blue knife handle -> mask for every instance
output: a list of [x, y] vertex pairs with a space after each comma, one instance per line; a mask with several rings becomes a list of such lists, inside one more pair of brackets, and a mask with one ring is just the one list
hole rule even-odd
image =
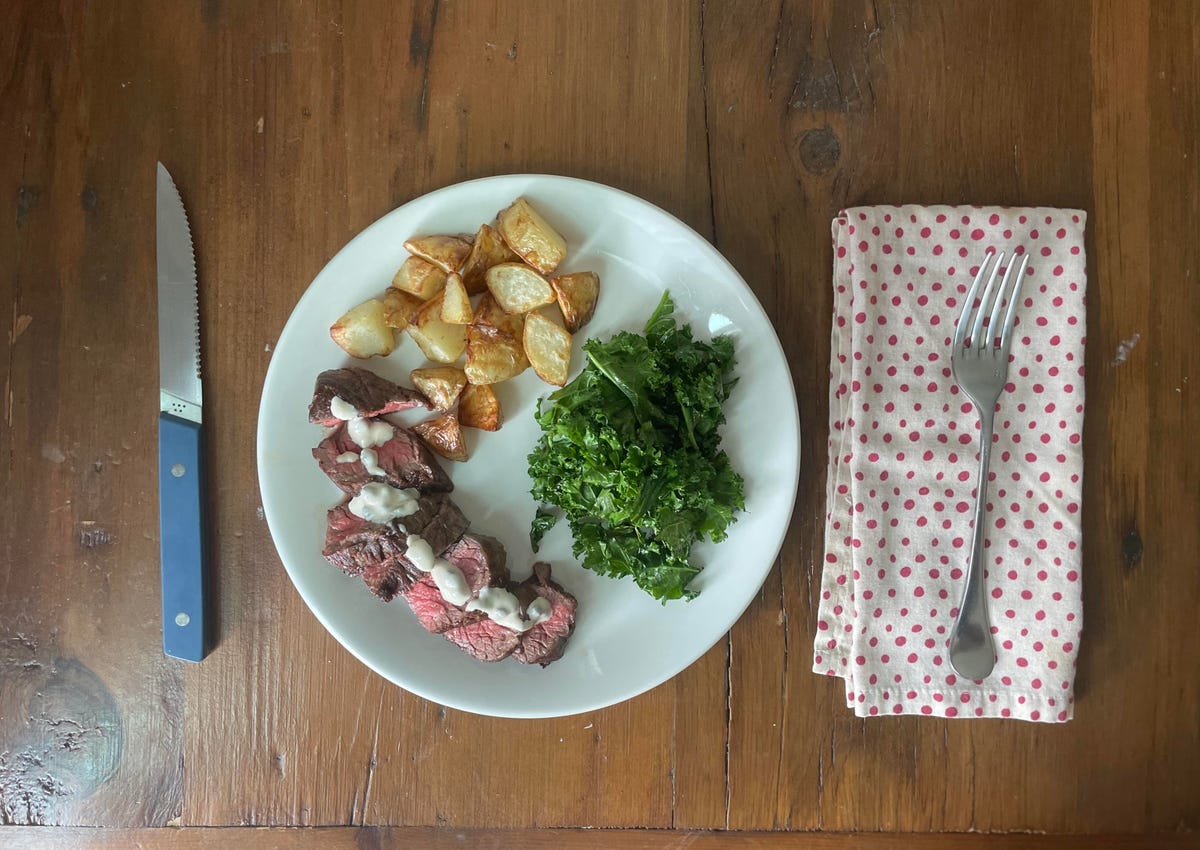
[[199, 424], [162, 412], [159, 418], [159, 477], [163, 647], [167, 655], [184, 660], [198, 662], [204, 658], [209, 648], [207, 535], [205, 529], [205, 498], [202, 436]]

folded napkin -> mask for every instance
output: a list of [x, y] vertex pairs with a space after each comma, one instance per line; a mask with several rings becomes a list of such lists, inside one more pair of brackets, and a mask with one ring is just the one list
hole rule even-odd
[[[1004, 717], [1047, 722], [1064, 722], [1073, 716], [1073, 679], [1081, 629], [1080, 528], [1086, 282], [1083, 211], [1040, 208], [883, 206], [848, 209], [833, 221], [834, 258], [828, 490], [824, 565], [813, 671], [845, 678], [847, 703], [858, 715], [919, 714], [947, 717]], [[948, 642], [970, 556], [979, 444], [978, 415], [951, 377], [951, 340], [964, 297], [988, 248], [1032, 256], [1018, 308], [1007, 387], [996, 411], [984, 553], [997, 666], [985, 681], [969, 681], [956, 676], [948, 660]]]

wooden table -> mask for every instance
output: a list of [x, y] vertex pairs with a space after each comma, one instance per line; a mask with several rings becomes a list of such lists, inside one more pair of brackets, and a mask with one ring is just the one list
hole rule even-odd
[[[11, 2], [0, 6], [0, 291], [9, 318], [4, 373], [0, 539], [0, 821], [107, 829], [0, 828], [0, 847], [187, 847], [717, 847], [1197, 847], [1200, 824], [1200, 454], [1196, 446], [1200, 362], [1200, 4], [1189, 2], [653, 2], [393, 2]], [[804, 429], [801, 488], [783, 554], [754, 604], [727, 637], [682, 675], [633, 701], [583, 716], [528, 723], [480, 718], [421, 701], [368, 671], [324, 631], [293, 589], [268, 537], [256, 483], [254, 433], [259, 393], [275, 340], [298, 297], [330, 256], [373, 219], [426, 191], [471, 177], [521, 171], [571, 174], [630, 190], [676, 214], [714, 242], [744, 276], [774, 319], [793, 371]], [[1086, 628], [1078, 675], [1077, 719], [1065, 726], [904, 718], [862, 722], [845, 709], [840, 684], [809, 672], [824, 511], [831, 217], [842, 207], [875, 202], [1045, 204], [1088, 210], [1089, 304], [1084, 535]], [[199, 666], [160, 654], [156, 486], [154, 162], [169, 164], [192, 214], [200, 272], [220, 646]], [[1054, 832], [1062, 838], [955, 836], [965, 832]], [[333, 829], [231, 833], [222, 827], [317, 826]]]

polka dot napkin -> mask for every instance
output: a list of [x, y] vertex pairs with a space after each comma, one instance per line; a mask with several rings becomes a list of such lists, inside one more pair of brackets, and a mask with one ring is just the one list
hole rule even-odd
[[[847, 702], [857, 715], [920, 714], [944, 717], [1005, 717], [1044, 722], [1064, 722], [1073, 716], [1073, 680], [1081, 626], [1080, 504], [1084, 402], [1085, 268], [1083, 211], [1036, 208], [881, 206], [849, 209], [833, 221], [834, 260], [828, 492], [825, 559], [814, 649], [814, 671], [845, 679]], [[965, 295], [988, 248], [1031, 256], [1017, 315], [1007, 388], [998, 404], [989, 486], [985, 562], [997, 663], [987, 680], [968, 681], [955, 676], [946, 649], [970, 555], [978, 458], [979, 417], [952, 378], [950, 343]]]

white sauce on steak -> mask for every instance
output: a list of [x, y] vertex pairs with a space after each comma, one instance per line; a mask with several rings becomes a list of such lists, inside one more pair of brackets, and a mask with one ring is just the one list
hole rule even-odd
[[520, 602], [510, 591], [499, 587], [486, 587], [472, 600], [470, 588], [461, 570], [450, 562], [435, 556], [428, 541], [416, 534], [408, 534], [406, 558], [421, 572], [429, 573], [445, 600], [454, 605], [465, 605], [466, 611], [480, 611], [501, 626], [517, 632], [524, 632], [551, 616], [551, 604], [545, 599], [539, 596], [530, 604], [526, 612], [529, 619], [522, 619]]
[[419, 535], [409, 534], [407, 538], [407, 547], [406, 557], [421, 572], [429, 573], [444, 599], [454, 605], [461, 605], [471, 598], [470, 588], [461, 570], [450, 562], [435, 556], [429, 543]]
[[552, 607], [546, 598], [538, 597], [531, 602], [526, 611], [527, 619], [521, 618], [521, 608], [516, 596], [504, 588], [496, 587], [487, 587], [480, 591], [479, 596], [466, 604], [466, 611], [480, 611], [503, 627], [518, 632], [525, 632], [549, 618]]
[[363, 486], [359, 494], [350, 500], [348, 507], [352, 514], [368, 521], [383, 524], [388, 523], [398, 518], [409, 516], [417, 512], [419, 493], [413, 489], [400, 489], [381, 482], [372, 482]]
[[361, 452], [360, 458], [368, 474], [373, 476], [386, 477], [386, 471], [379, 466], [376, 451], [372, 448], [363, 448]]
[[522, 619], [520, 615], [520, 605], [515, 595], [503, 588], [495, 587], [485, 587], [480, 592], [478, 598], [470, 601], [465, 608], [469, 611], [480, 611], [501, 626], [517, 632], [524, 632], [533, 626], [533, 622]]
[[359, 459], [359, 455], [353, 452], [348, 451], [338, 455], [336, 458], [336, 462], [340, 464], [351, 463]]
[[330, 405], [330, 410], [333, 416], [344, 421], [348, 421], [359, 417], [359, 413], [355, 407], [338, 396], [334, 395], [331, 400]]
[[[362, 418], [354, 406], [335, 395], [330, 402], [330, 410], [333, 416], [348, 423], [347, 431], [352, 441], [364, 449], [371, 448], [381, 445], [391, 439], [394, 433], [394, 427], [387, 422]], [[383, 472], [374, 472], [364, 453], [363, 461], [369, 472], [374, 475], [383, 475]]]
[[526, 614], [530, 619], [531, 625], [543, 622], [551, 617], [552, 609], [551, 603], [543, 597], [536, 597], [530, 604], [526, 610]]
[[391, 439], [394, 433], [394, 428], [387, 422], [357, 418], [349, 421], [347, 430], [351, 440], [364, 449], [375, 447], [387, 442]]

